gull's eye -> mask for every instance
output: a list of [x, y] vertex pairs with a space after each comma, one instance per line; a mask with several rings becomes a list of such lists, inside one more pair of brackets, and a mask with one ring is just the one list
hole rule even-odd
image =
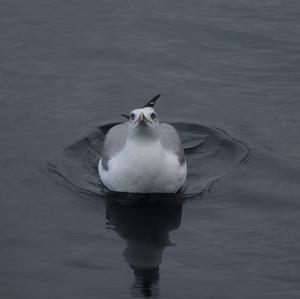
[[157, 118], [155, 117], [157, 117], [155, 113], [151, 113], [151, 117], [153, 120]]
[[130, 119], [133, 120], [135, 119], [135, 114], [133, 113], [130, 114]]

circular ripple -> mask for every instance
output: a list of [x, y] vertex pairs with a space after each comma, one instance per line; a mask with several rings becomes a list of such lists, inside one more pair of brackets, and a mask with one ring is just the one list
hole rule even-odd
[[[232, 138], [223, 131], [196, 124], [184, 123], [170, 123], [177, 129], [183, 144], [187, 160], [188, 170], [188, 176], [184, 191], [180, 196], [181, 199], [191, 199], [208, 190], [212, 185], [223, 177], [231, 173], [238, 166], [246, 161], [249, 156], [249, 150], [245, 144]], [[62, 178], [66, 185], [75, 187], [78, 192], [87, 193], [97, 195], [107, 195], [110, 193], [103, 185], [100, 180], [98, 173], [98, 163], [100, 158], [100, 154], [106, 132], [117, 123], [114, 123], [101, 126], [93, 131], [87, 136], [82, 138], [56, 154], [48, 163], [49, 170]], [[135, 195], [130, 195], [131, 200]]]

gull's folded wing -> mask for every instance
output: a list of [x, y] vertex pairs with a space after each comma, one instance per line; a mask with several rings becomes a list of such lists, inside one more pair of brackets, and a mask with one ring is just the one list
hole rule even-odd
[[128, 131], [128, 122], [126, 122], [117, 125], [111, 128], [107, 133], [105, 137], [104, 143], [101, 154], [102, 161], [102, 165], [105, 170], [108, 170], [108, 161], [121, 151], [123, 149], [126, 142]]
[[185, 161], [185, 157], [183, 147], [177, 132], [175, 128], [171, 125], [162, 123], [159, 128], [161, 142], [164, 148], [176, 154], [178, 157], [180, 164], [183, 164]]

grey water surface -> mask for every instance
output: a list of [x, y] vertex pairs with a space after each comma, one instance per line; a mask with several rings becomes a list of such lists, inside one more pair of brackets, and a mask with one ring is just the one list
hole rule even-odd
[[[300, 27], [300, 2], [295, 0], [191, 0], [184, 1], [72, 0], [2, 0], [0, 6], [0, 220], [0, 298], [10, 299], [21, 298], [95, 298], [99, 299], [152, 298], [192, 299], [197, 298], [300, 298]], [[114, 123], [123, 121], [119, 115], [139, 106], [157, 93], [163, 94], [156, 108], [162, 121], [172, 123], [178, 130], [186, 150], [189, 177], [184, 192], [173, 196], [139, 196], [109, 193], [101, 184], [97, 175], [97, 166], [104, 134]]]

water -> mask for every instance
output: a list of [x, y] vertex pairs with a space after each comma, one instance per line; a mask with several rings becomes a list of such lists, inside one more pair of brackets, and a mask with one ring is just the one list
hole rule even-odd
[[[0, 130], [1, 134], [0, 159], [1, 163], [0, 178], [1, 195], [0, 222], [0, 297], [9, 298], [300, 298], [300, 204], [299, 200], [300, 166], [300, 103], [300, 4], [296, 1], [264, 0], [194, 1], [190, 0], [180, 3], [172, 1], [85, 1], [73, 0], [13, 1], [3, 0], [0, 12], [0, 85], [1, 89]], [[126, 113], [157, 93], [163, 93], [156, 107], [161, 119], [176, 125], [186, 147], [189, 166], [189, 178], [184, 196], [143, 198], [127, 195], [115, 195], [105, 192], [97, 177], [95, 168], [103, 135], [111, 124], [121, 121], [120, 113]]]

